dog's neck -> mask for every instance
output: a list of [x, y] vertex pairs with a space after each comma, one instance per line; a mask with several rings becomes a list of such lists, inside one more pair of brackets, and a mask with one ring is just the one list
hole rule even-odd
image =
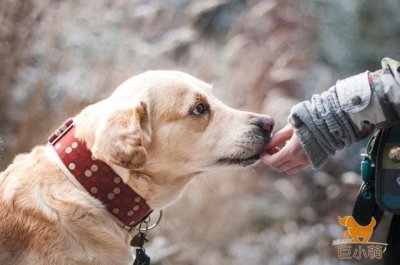
[[[127, 184], [140, 194], [144, 198], [151, 208], [155, 210], [164, 208], [174, 203], [180, 196], [182, 194], [188, 183], [196, 174], [187, 174], [180, 176], [168, 176], [164, 174], [152, 172], [149, 170], [139, 170], [135, 171], [113, 165], [110, 165], [113, 169], [124, 181]], [[168, 182], [164, 182], [163, 180], [168, 180]]]
[[53, 147], [58, 159], [55, 160], [60, 169], [64, 172], [65, 176], [78, 188], [86, 190], [89, 194], [102, 202], [106, 209], [124, 225], [128, 227], [133, 227], [145, 219], [152, 211], [144, 198], [129, 185], [126, 182], [115, 170], [103, 161], [96, 159], [86, 145], [77, 135], [75, 131], [75, 126], [72, 119], [69, 119], [52, 134], [49, 138], [49, 142]]

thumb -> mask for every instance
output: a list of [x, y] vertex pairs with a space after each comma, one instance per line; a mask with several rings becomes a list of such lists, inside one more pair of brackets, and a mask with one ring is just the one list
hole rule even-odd
[[292, 137], [293, 133], [293, 128], [291, 124], [287, 124], [286, 126], [274, 134], [269, 142], [266, 146], [266, 149], [272, 148], [280, 145], [284, 143]]

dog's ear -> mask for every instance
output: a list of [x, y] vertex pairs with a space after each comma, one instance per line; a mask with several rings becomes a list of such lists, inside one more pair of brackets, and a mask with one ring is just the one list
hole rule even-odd
[[349, 216], [346, 223], [348, 226], [354, 226], [359, 224], [355, 221], [355, 220], [353, 216]]
[[144, 141], [150, 141], [151, 134], [150, 119], [146, 104], [144, 102], [140, 102], [134, 107], [117, 109], [111, 112], [105, 118], [98, 126], [93, 147], [92, 152], [95, 157], [104, 161], [110, 163], [129, 169], [138, 169], [143, 168], [147, 160], [147, 153], [144, 145]]

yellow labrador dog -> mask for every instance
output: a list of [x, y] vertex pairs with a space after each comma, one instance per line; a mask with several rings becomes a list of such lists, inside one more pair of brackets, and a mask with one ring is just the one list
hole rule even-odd
[[118, 87], [112, 95], [104, 100], [89, 106], [55, 132], [50, 139], [50, 144], [35, 147], [30, 153], [18, 155], [10, 166], [0, 174], [0, 264], [46, 265], [53, 264], [118, 264], [125, 265], [133, 263], [133, 255], [129, 243], [131, 237], [126, 228], [137, 225], [153, 210], [162, 209], [176, 200], [193, 177], [203, 173], [226, 168], [245, 167], [255, 164], [269, 139], [274, 122], [270, 117], [232, 109], [213, 96], [209, 85], [187, 74], [174, 71], [150, 71], [133, 77]]

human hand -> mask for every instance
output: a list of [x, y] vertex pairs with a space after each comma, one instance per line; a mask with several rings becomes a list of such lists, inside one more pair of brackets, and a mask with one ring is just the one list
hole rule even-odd
[[[284, 172], [287, 174], [293, 174], [298, 172], [311, 164], [307, 157], [303, 149], [297, 136], [294, 132], [292, 125], [288, 124], [282, 129], [274, 134], [270, 141], [267, 145], [265, 151], [261, 154], [261, 158], [264, 164], [265, 164], [280, 172]], [[281, 148], [277, 147], [282, 144], [285, 143], [285, 145]]]

